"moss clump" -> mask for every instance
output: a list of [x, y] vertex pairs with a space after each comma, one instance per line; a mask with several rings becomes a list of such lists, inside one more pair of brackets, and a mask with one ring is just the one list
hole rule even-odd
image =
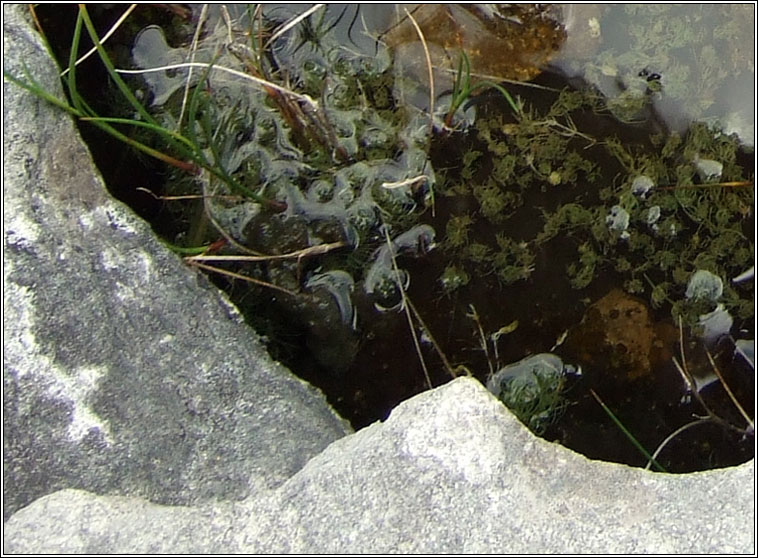
[[[536, 256], [558, 249], [572, 260], [565, 264], [563, 278], [576, 290], [589, 287], [600, 274], [616, 273], [629, 293], [647, 293], [654, 307], [670, 306], [676, 315], [684, 306], [673, 303], [682, 298], [688, 277], [697, 269], [707, 269], [728, 280], [752, 265], [751, 214], [753, 191], [738, 161], [739, 140], [703, 123], [694, 123], [685, 134], [654, 134], [645, 142], [628, 142], [615, 135], [596, 139], [575, 126], [576, 110], [600, 111], [595, 93], [564, 90], [544, 112], [528, 109], [514, 119], [506, 114], [482, 110], [474, 125], [475, 139], [464, 153], [460, 176], [448, 172], [440, 189], [447, 195], [475, 201], [477, 211], [448, 217], [446, 250], [451, 250], [460, 266], [474, 268], [482, 275], [494, 275], [503, 286], [528, 279], [551, 259]], [[751, 316], [749, 288], [730, 286], [725, 290], [724, 305], [742, 319]], [[702, 161], [713, 161], [721, 175], [703, 178]], [[685, 312], [690, 326], [698, 320], [694, 312]], [[534, 215], [533, 207], [540, 208], [540, 215]]]

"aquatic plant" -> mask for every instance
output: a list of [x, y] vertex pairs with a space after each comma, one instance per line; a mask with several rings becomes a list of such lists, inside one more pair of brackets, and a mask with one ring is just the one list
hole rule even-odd
[[[24, 79], [6, 73], [4, 77], [75, 116], [98, 127], [128, 145], [179, 169], [194, 174], [203, 170], [224, 181], [233, 192], [250, 198], [266, 205], [272, 205], [271, 201], [254, 192], [233, 178], [221, 163], [208, 157], [197, 135], [191, 130], [187, 136], [161, 124], [137, 98], [120, 76], [102, 44], [89, 15], [86, 6], [82, 5], [79, 10], [73, 36], [69, 62], [64, 81], [71, 103], [65, 101], [48, 92], [34, 79], [29, 71], [25, 68]], [[100, 58], [124, 99], [137, 111], [138, 118], [118, 118], [102, 117], [96, 114], [79, 92], [77, 85], [77, 58], [81, 36], [82, 26], [86, 29], [96, 48]], [[167, 154], [163, 151], [135, 140], [120, 131], [115, 124], [139, 127], [149, 130], [161, 138], [180, 158]], [[198, 95], [192, 95], [191, 110], [197, 110]]]
[[[547, 426], [559, 418], [567, 403], [564, 392], [566, 368], [560, 358], [552, 354], [539, 354], [528, 357], [517, 363], [506, 366], [491, 375], [487, 383], [487, 388], [499, 399], [528, 427], [537, 434], [542, 434]], [[569, 367], [568, 371], [574, 371], [573, 367]]]

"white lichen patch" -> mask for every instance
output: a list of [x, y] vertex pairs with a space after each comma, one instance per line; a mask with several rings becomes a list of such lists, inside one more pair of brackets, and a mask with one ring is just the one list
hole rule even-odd
[[34, 354], [37, 348], [34, 336], [31, 332], [33, 323], [32, 312], [34, 297], [32, 291], [28, 287], [20, 286], [9, 280], [11, 274], [14, 267], [10, 260], [5, 260], [4, 287], [4, 306], [3, 311], [4, 333], [4, 364], [6, 368], [16, 368], [20, 378], [32, 371], [25, 367], [17, 365], [17, 358], [21, 359], [26, 355]]
[[164, 344], [171, 343], [175, 338], [175, 336], [171, 334], [164, 334], [158, 342], [158, 344]]
[[124, 206], [112, 204], [105, 206], [100, 206], [95, 211], [98, 215], [98, 217], [103, 216], [109, 228], [118, 230], [131, 235], [138, 235], [143, 233], [139, 229], [140, 220]]
[[117, 295], [122, 301], [131, 296], [135, 296], [135, 291], [150, 284], [154, 279], [154, 268], [153, 261], [150, 255], [140, 250], [122, 251], [112, 247], [104, 246], [100, 253], [100, 259], [103, 270], [107, 272], [115, 272], [120, 269], [125, 271], [118, 277], [129, 279], [130, 283], [126, 284], [119, 280], [117, 283], [120, 291]]
[[116, 251], [111, 249], [106, 248], [101, 251], [100, 256], [101, 264], [103, 269], [107, 271], [111, 271], [118, 268], [120, 260], [120, 255]]
[[138, 230], [138, 221], [128, 210], [114, 204], [107, 204], [109, 205], [99, 206], [88, 212], [82, 212], [79, 216], [79, 223], [84, 231], [89, 231], [96, 227], [105, 227], [112, 230], [114, 229], [132, 235], [141, 234]]
[[76, 369], [72, 374], [62, 372], [59, 368], [54, 367], [55, 374], [54, 383], [49, 390], [49, 394], [68, 401], [72, 404], [71, 421], [68, 426], [67, 433], [70, 440], [79, 442], [93, 429], [99, 430], [107, 443], [111, 444], [111, 435], [107, 424], [93, 411], [88, 403], [89, 396], [96, 390], [98, 381], [106, 374], [104, 367], [84, 367]]
[[[44, 353], [35, 336], [36, 322], [34, 311], [34, 296], [31, 290], [6, 279], [4, 297], [5, 306], [4, 311], [4, 365], [9, 374], [16, 374], [16, 380], [22, 389], [34, 390], [34, 395], [24, 394], [24, 399], [28, 401], [47, 398], [64, 401], [71, 409], [70, 423], [66, 426], [69, 440], [79, 442], [93, 429], [99, 430], [107, 443], [112, 443], [109, 427], [91, 408], [88, 401], [91, 393], [96, 389], [99, 380], [108, 371], [102, 367], [83, 367], [72, 370], [66, 370], [56, 363], [50, 355]], [[12, 266], [6, 262], [6, 275]], [[37, 412], [30, 408], [28, 412]]]
[[4, 213], [4, 220], [5, 240], [6, 244], [23, 249], [28, 249], [38, 243], [40, 229], [38, 224], [29, 218], [27, 212], [19, 209], [15, 211], [11, 207], [6, 207]]

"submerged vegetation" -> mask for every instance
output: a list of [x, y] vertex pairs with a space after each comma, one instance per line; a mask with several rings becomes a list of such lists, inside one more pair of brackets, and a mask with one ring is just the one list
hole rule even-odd
[[[655, 103], [668, 95], [678, 100], [682, 76], [660, 49], [642, 56], [648, 35], [664, 31], [630, 25], [635, 56], [602, 52], [583, 61], [585, 74], [632, 75], [635, 86], [613, 96], [595, 85], [577, 89], [549, 81], [529, 87], [512, 80], [535, 78], [568, 37], [553, 8], [428, 6], [399, 12], [375, 29], [364, 26], [358, 10], [348, 6], [268, 7], [250, 5], [196, 10], [189, 39], [170, 47], [161, 28], [147, 27], [134, 39], [130, 69], [117, 69], [102, 44], [85, 8], [80, 9], [65, 81], [71, 103], [51, 99], [28, 75], [9, 77], [74, 114], [173, 166], [165, 185], [155, 195], [178, 225], [166, 242], [192, 265], [212, 273], [283, 360], [332, 394], [332, 402], [359, 424], [382, 417], [397, 400], [465, 372], [481, 378], [534, 431], [572, 445], [571, 428], [586, 428], [592, 444], [598, 428], [596, 393], [627, 418], [649, 404], [658, 423], [647, 427], [636, 446], [654, 447], [681, 427], [691, 409], [679, 401], [685, 392], [700, 395], [695, 360], [672, 367], [675, 351], [708, 354], [707, 373], [718, 365], [739, 371], [721, 382], [743, 385], [744, 349], [753, 335], [754, 297], [752, 282], [739, 279], [754, 263], [754, 188], [743, 144], [712, 122], [696, 122], [680, 132], [663, 126], [655, 116]], [[121, 118], [101, 118], [78, 90], [76, 63], [83, 29], [91, 36], [110, 77], [128, 103]], [[744, 412], [721, 419], [713, 402], [698, 399], [716, 425], [732, 430], [729, 442], [742, 460], [753, 420]], [[380, 375], [386, 375], [392, 394], [368, 409]], [[670, 471], [703, 468], [699, 454], [697, 466], [658, 458]], [[704, 40], [679, 29], [680, 49]], [[492, 46], [499, 39], [510, 44], [512, 64]], [[597, 456], [634, 463], [614, 450]], [[698, 45], [701, 60], [711, 60], [710, 51]], [[411, 355], [424, 374], [408, 369]], [[745, 418], [750, 429], [733, 427]]]

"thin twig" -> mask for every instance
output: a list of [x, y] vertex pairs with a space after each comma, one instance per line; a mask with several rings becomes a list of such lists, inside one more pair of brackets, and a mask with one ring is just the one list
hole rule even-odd
[[[104, 44], [107, 40], [118, 28], [138, 5], [139, 4], [132, 4], [114, 24], [105, 35], [104, 34], [99, 43]], [[75, 65], [78, 65], [97, 51], [97, 46], [94, 46], [86, 53], [78, 59], [76, 60]], [[60, 74], [62, 78], [69, 72], [70, 68], [67, 68]]]
[[657, 190], [675, 190], [691, 188], [721, 187], [746, 187], [754, 185], [754, 181], [750, 180], [748, 181], [738, 181], [714, 183], [696, 184], [689, 184], [670, 186], [658, 186], [654, 188]]
[[418, 176], [410, 178], [405, 179], [400, 181], [390, 182], [383, 182], [380, 186], [387, 189], [395, 189], [407, 186], [413, 185], [422, 181], [429, 180], [429, 177], [423, 174]]
[[[707, 404], [699, 392], [695, 381], [686, 364], [684, 353], [683, 332], [681, 317], [679, 315], [680, 353], [683, 361], [681, 365], [675, 357], [671, 357], [674, 365], [689, 387], [689, 391], [709, 416], [702, 418], [716, 423], [725, 428], [742, 434], [746, 434], [746, 429], [738, 428], [716, 414]], [[752, 421], [749, 422], [751, 426], [747, 429], [753, 431]], [[722, 379], [722, 384], [725, 385]]]
[[214, 227], [227, 241], [232, 246], [244, 253], [249, 254], [257, 254], [255, 251], [251, 250], [239, 242], [229, 233], [223, 228], [214, 216], [209, 203], [215, 194], [215, 190], [210, 195], [207, 190], [207, 189], [211, 181], [213, 181], [213, 175], [208, 175], [207, 180], [202, 180], [201, 183], [203, 195], [203, 208], [204, 214]]
[[687, 377], [691, 387], [696, 389], [696, 384], [689, 373], [687, 369], [685, 354], [684, 349], [683, 333], [682, 318], [680, 314], [678, 317], [679, 335], [679, 339], [680, 353], [682, 361], [682, 368], [687, 371]]
[[469, 304], [470, 312], [465, 315], [476, 323], [480, 339], [480, 345], [487, 361], [489, 369], [490, 375], [494, 375], [494, 369], [492, 361], [489, 354], [487, 339], [485, 334], [478, 314], [473, 304]]
[[285, 288], [263, 281], [237, 273], [201, 263], [197, 261], [193, 261], [190, 259], [186, 259], [189, 264], [205, 270], [210, 271], [224, 275], [256, 284], [268, 288], [282, 292], [294, 297], [298, 297], [298, 294]]
[[309, 16], [325, 6], [327, 4], [316, 4], [298, 16], [286, 23], [270, 36], [266, 43], [263, 45], [264, 50], [270, 46], [270, 44], [293, 27]]
[[[203, 5], [193, 37], [190, 47], [190, 62], [195, 62], [195, 59], [201, 31], [207, 17], [208, 9], [208, 4], [203, 4]], [[190, 68], [188, 74], [183, 94], [180, 112], [177, 122], [177, 130], [180, 130], [184, 116], [186, 106], [189, 96], [190, 87], [192, 76], [193, 68]]]
[[384, 225], [383, 229], [386, 241], [389, 248], [389, 254], [393, 265], [393, 269], [395, 273], [396, 283], [401, 294], [402, 306], [408, 322], [409, 327], [416, 351], [420, 361], [428, 387], [432, 389], [432, 385], [429, 373], [425, 361], [423, 357], [419, 340], [415, 328], [411, 314], [410, 305], [400, 278], [400, 273], [397, 265], [392, 242], [389, 236], [388, 228]]
[[736, 398], [723, 377], [712, 356], [706, 346], [706, 353], [713, 370], [718, 377], [731, 400], [748, 424], [750, 428], [754, 430], [754, 423], [747, 414], [744, 409]]
[[663, 449], [672, 439], [692, 426], [698, 425], [699, 424], [711, 422], [709, 418], [699, 418], [696, 420], [688, 423], [681, 427], [676, 430], [665, 439], [658, 447], [649, 459], [645, 469], [649, 470], [652, 463], [657, 458], [659, 454]]
[[436, 341], [430, 330], [426, 325], [420, 314], [410, 299], [406, 297], [406, 301], [414, 316], [424, 330], [430, 342], [442, 361], [444, 367], [453, 379], [457, 377], [456, 373], [441, 348]]
[[242, 255], [200, 255], [188, 257], [184, 259], [191, 262], [198, 261], [205, 261], [209, 262], [214, 261], [219, 262], [224, 261], [247, 262], [259, 262], [276, 260], [297, 259], [325, 254], [335, 249], [343, 247], [347, 245], [344, 241], [330, 243], [317, 245], [285, 254], [271, 255], [246, 256]]
[[307, 95], [299, 94], [291, 90], [266, 80], [220, 65], [212, 65], [208, 63], [192, 62], [186, 62], [136, 70], [115, 69], [116, 72], [122, 74], [138, 74], [196, 67], [214, 70], [218, 70], [255, 83], [258, 85], [271, 88], [285, 95], [290, 96], [298, 100], [311, 106], [314, 110], [318, 110], [318, 103], [313, 99]]
[[430, 107], [429, 111], [430, 115], [430, 134], [433, 133], [434, 119], [434, 113], [435, 91], [433, 69], [430, 53], [423, 32], [415, 19], [408, 10], [404, 8], [405, 13], [413, 25], [420, 39], [420, 41], [424, 50], [426, 59], [429, 78], [430, 90]]
[[233, 28], [232, 19], [227, 7], [224, 3], [220, 7], [223, 21], [226, 27], [227, 33], [227, 39], [228, 43], [232, 43], [234, 41], [233, 32]]
[[241, 196], [232, 194], [228, 195], [217, 194], [219, 195], [210, 195], [206, 196], [202, 194], [194, 194], [170, 196], [161, 196], [156, 194], [149, 189], [144, 187], [136, 187], [136, 191], [142, 191], [151, 195], [154, 199], [162, 201], [172, 201], [195, 200], [202, 199], [208, 197], [215, 199], [221, 199], [229, 201], [242, 201], [245, 199]]

